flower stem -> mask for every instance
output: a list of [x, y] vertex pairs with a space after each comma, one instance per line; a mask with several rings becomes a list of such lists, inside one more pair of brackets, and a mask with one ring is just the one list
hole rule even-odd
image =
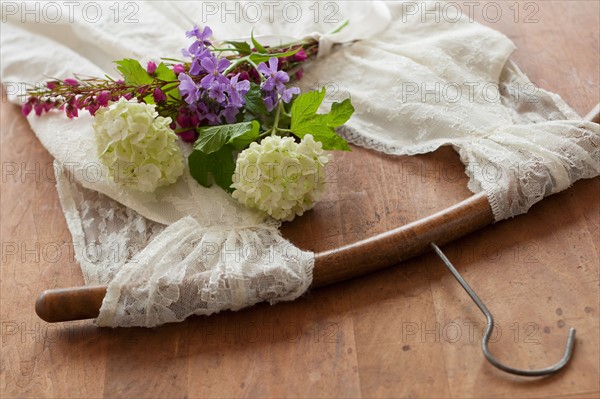
[[329, 34], [327, 35], [335, 34], [339, 32], [345, 28], [349, 23], [350, 21], [347, 19], [345, 19], [342, 23], [335, 28], [326, 34]]
[[273, 126], [271, 133], [272, 136], [275, 136], [278, 130], [278, 126], [281, 113], [281, 112], [283, 108], [281, 98], [278, 103]]

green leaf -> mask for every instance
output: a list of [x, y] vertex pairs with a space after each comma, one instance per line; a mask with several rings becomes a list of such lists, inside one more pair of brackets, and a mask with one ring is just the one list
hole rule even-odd
[[253, 29], [251, 32], [251, 39], [254, 46], [259, 53], [267, 53], [267, 50], [255, 39], [253, 33]]
[[262, 97], [260, 86], [254, 83], [251, 83], [250, 90], [246, 93], [245, 98], [245, 106], [246, 110], [257, 116], [264, 115], [268, 113]]
[[324, 121], [318, 117], [323, 115], [316, 115], [316, 118], [296, 129], [292, 128], [292, 131], [299, 137], [303, 139], [306, 134], [311, 134], [315, 140], [321, 142], [324, 150], [338, 150], [349, 151], [351, 150], [347, 142], [335, 132], [334, 128], [330, 126]]
[[154, 80], [140, 64], [137, 60], [131, 59], [124, 59], [119, 61], [114, 61], [117, 65], [117, 69], [120, 71], [124, 78], [125, 82], [131, 85], [140, 85], [149, 84]]
[[224, 43], [232, 45], [235, 50], [236, 51], [241, 54], [249, 54], [253, 51], [252, 50], [250, 46], [247, 42], [233, 41], [227, 41]]
[[[243, 133], [231, 136], [227, 143], [233, 146], [237, 150], [242, 150], [247, 148], [250, 144], [258, 139], [260, 130], [260, 124], [256, 119], [250, 122], [252, 128]], [[243, 123], [248, 123], [247, 121]]]
[[347, 142], [336, 133], [335, 128], [344, 124], [351, 116], [354, 111], [354, 109], [349, 98], [340, 103], [334, 103], [331, 108], [330, 112], [326, 114], [315, 114], [324, 99], [326, 92], [325, 87], [319, 91], [314, 91], [303, 94], [297, 97], [292, 106], [291, 111], [291, 124], [290, 128], [294, 134], [301, 138], [308, 134], [313, 135], [314, 139], [321, 142], [324, 150], [340, 150], [349, 151], [351, 150]]
[[160, 80], [170, 82], [176, 81], [177, 77], [171, 68], [170, 68], [163, 63], [161, 62], [158, 66], [155, 72], [156, 77]]
[[222, 125], [218, 126], [203, 128], [198, 130], [199, 134], [199, 138], [197, 140], [194, 145], [194, 150], [204, 152], [202, 153], [209, 154], [218, 151], [224, 146], [228, 139], [227, 133], [228, 134], [227, 125]]
[[213, 182], [226, 191], [231, 192], [232, 177], [235, 171], [235, 164], [233, 156], [234, 146], [226, 145], [217, 151], [209, 154], [197, 150], [193, 151], [188, 158], [188, 162], [190, 173], [194, 179], [200, 183], [203, 187], [208, 187], [212, 186]]
[[313, 118], [324, 99], [326, 94], [326, 90], [324, 86], [320, 91], [317, 90], [301, 94], [294, 101], [291, 110], [292, 120], [291, 118], [292, 131], [294, 126], [299, 127], [303, 120], [307, 120]]
[[208, 187], [212, 185], [213, 181], [219, 186], [227, 191], [231, 191], [232, 177], [235, 170], [235, 163], [233, 159], [233, 151], [245, 149], [252, 142], [258, 140], [260, 125], [257, 120], [248, 122], [210, 127], [199, 129], [200, 135], [194, 146], [194, 150], [188, 158], [188, 162], [191, 175], [203, 186]]
[[332, 104], [331, 110], [329, 114], [327, 114], [328, 118], [328, 122], [330, 126], [335, 127], [341, 126], [349, 120], [355, 110], [349, 98], [340, 103], [336, 102]]
[[209, 154], [219, 151], [226, 144], [231, 144], [236, 148], [244, 148], [258, 138], [260, 125], [257, 121], [251, 121], [231, 124], [207, 127], [199, 130], [199, 137], [194, 145], [194, 150]]
[[148, 95], [143, 98], [143, 102], [147, 104], [155, 104], [154, 98], [152, 94]]

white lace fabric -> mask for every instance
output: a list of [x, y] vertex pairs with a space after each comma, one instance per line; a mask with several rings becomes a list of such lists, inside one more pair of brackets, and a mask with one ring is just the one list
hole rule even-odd
[[73, 237], [76, 258], [80, 264], [86, 285], [109, 285], [97, 322], [101, 326], [137, 326], [152, 327], [171, 322], [181, 321], [192, 315], [207, 315], [224, 310], [238, 310], [262, 301], [276, 302], [295, 299], [306, 291], [312, 280], [313, 254], [300, 250], [282, 237], [275, 222], [244, 226], [227, 224], [207, 226], [201, 224], [192, 216], [184, 217], [168, 226], [155, 222], [101, 193], [85, 188], [64, 170], [57, 178], [57, 187], [68, 225]]
[[[341, 133], [355, 144], [391, 154], [413, 154], [430, 152], [444, 145], [452, 145], [461, 156], [472, 192], [486, 191], [497, 221], [522, 213], [541, 198], [566, 188], [578, 179], [600, 174], [600, 126], [584, 121], [556, 95], [534, 87], [509, 59], [515, 45], [501, 33], [463, 18], [446, 16], [437, 22], [434, 14], [407, 13], [401, 2], [351, 3], [338, 3], [351, 23], [341, 34], [318, 35], [334, 27], [307, 18], [295, 23], [278, 20], [256, 24], [256, 34], [320, 38], [320, 58], [307, 69], [301, 85], [313, 88], [317, 84], [336, 87], [335, 98], [351, 96], [356, 112]], [[108, 290], [97, 323], [103, 326], [153, 326], [185, 319], [191, 314], [206, 315], [228, 309], [235, 310], [263, 301], [275, 302], [297, 298], [311, 285], [314, 254], [301, 251], [281, 237], [277, 224], [240, 205], [219, 187], [203, 188], [187, 172], [176, 184], [149, 195], [124, 189], [107, 179], [106, 169], [97, 161], [90, 115], [71, 120], [55, 112], [40, 118], [29, 116], [31, 127], [62, 169], [57, 187], [86, 284], [108, 284]], [[186, 46], [185, 31], [191, 24], [185, 16], [201, 12], [200, 4], [182, 3], [140, 2], [140, 23], [133, 26], [111, 24], [107, 19], [93, 25], [80, 21], [59, 26], [23, 24], [13, 19], [2, 25], [2, 82], [41, 81], [43, 75], [67, 78], [76, 72], [102, 77], [111, 60], [130, 57], [144, 60], [178, 56], [179, 49]], [[221, 24], [217, 14], [208, 22], [219, 38], [232, 39], [249, 34], [253, 23]], [[329, 53], [333, 44], [360, 40]], [[163, 27], [158, 38], [155, 27]]]
[[[354, 144], [390, 154], [409, 155], [431, 152], [444, 145], [452, 145], [459, 153], [469, 179], [469, 189], [475, 193], [486, 191], [496, 222], [526, 212], [531, 206], [546, 196], [564, 190], [577, 180], [597, 176], [600, 172], [600, 129], [598, 124], [583, 121], [559, 96], [534, 86], [509, 58], [515, 48], [513, 43], [501, 33], [447, 12], [442, 19], [434, 14], [406, 12], [407, 8], [391, 5], [392, 21], [385, 31], [335, 53], [315, 64], [305, 74], [304, 81], [336, 82], [336, 100], [350, 96], [357, 111], [339, 133]], [[435, 10], [437, 2], [419, 6]]]

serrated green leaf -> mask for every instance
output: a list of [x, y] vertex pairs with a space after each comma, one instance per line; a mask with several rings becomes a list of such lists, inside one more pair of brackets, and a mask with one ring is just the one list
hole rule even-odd
[[194, 145], [194, 150], [202, 152], [206, 154], [210, 154], [214, 152], [218, 151], [224, 146], [228, 139], [226, 125], [217, 126], [204, 128], [198, 130], [199, 136], [197, 140]]
[[208, 187], [212, 186], [213, 182], [226, 191], [231, 192], [232, 177], [235, 171], [235, 164], [233, 156], [234, 147], [226, 144], [218, 151], [209, 154], [196, 150], [193, 151], [188, 158], [188, 162], [190, 173], [194, 179], [200, 183], [203, 187]]
[[261, 53], [265, 53], [268, 51], [254, 38], [253, 31], [252, 29], [251, 34], [251, 40], [256, 50]]
[[227, 41], [224, 43], [232, 45], [235, 50], [236, 51], [241, 54], [249, 54], [253, 51], [252, 50], [250, 46], [247, 42], [235, 41]]
[[333, 127], [341, 126], [349, 120], [355, 110], [349, 98], [340, 103], [336, 102], [332, 103], [331, 111], [327, 115], [328, 120], [328, 124]]
[[248, 144], [258, 138], [259, 130], [259, 125], [257, 121], [244, 122], [233, 124], [206, 127], [199, 130], [199, 137], [194, 145], [194, 150], [209, 154], [219, 151], [227, 143], [233, 144], [237, 148], [247, 142]]
[[131, 85], [142, 85], [151, 83], [154, 80], [140, 64], [137, 60], [131, 59], [124, 59], [119, 61], [115, 61], [117, 68], [123, 76], [125, 82]]
[[322, 114], [315, 114], [323, 101], [326, 94], [325, 87], [319, 91], [314, 91], [302, 94], [295, 99], [291, 109], [291, 124], [290, 128], [295, 135], [301, 138], [310, 133], [315, 140], [321, 142], [324, 150], [338, 150], [351, 151], [348, 143], [336, 133], [335, 128], [345, 123], [355, 111], [349, 99], [345, 100], [341, 103], [333, 103], [330, 113]]
[[[257, 140], [259, 136], [260, 126], [259, 121], [254, 120], [250, 122], [251, 128], [244, 133], [238, 134], [243, 130], [241, 129], [237, 130], [236, 133], [231, 136], [227, 143], [233, 146], [237, 150], [242, 150], [246, 148], [253, 142]], [[244, 122], [241, 124], [245, 124], [249, 122]]]
[[156, 77], [160, 80], [168, 82], [176, 81], [178, 79], [173, 71], [173, 70], [161, 62], [158, 66], [155, 72]]
[[322, 115], [315, 115], [317, 116], [308, 123], [303, 124], [299, 127], [292, 129], [295, 135], [303, 139], [306, 134], [311, 134], [315, 140], [321, 142], [324, 150], [340, 150], [349, 151], [350, 149], [346, 141], [337, 134], [334, 128], [328, 125], [324, 118], [318, 118]]
[[303, 120], [307, 120], [313, 118], [324, 99], [326, 94], [326, 90], [324, 86], [321, 90], [316, 90], [301, 94], [294, 100], [291, 110], [292, 119], [291, 120], [292, 130], [294, 129], [294, 126], [299, 127]]
[[345, 139], [337, 135], [334, 130], [333, 133], [329, 132], [325, 134], [321, 134], [320, 132], [313, 132], [313, 136], [314, 140], [322, 143], [322, 148], [325, 150], [331, 150], [352, 151]]

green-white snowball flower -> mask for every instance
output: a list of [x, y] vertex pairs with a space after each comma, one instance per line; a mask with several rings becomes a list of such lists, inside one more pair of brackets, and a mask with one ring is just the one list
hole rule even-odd
[[142, 103], [138, 103], [136, 99], [128, 100], [122, 98], [105, 108], [101, 108], [95, 115], [93, 127], [95, 131], [100, 161], [109, 168], [109, 175], [116, 183], [145, 192], [151, 192], [160, 187], [175, 183], [184, 170], [184, 159], [178, 143], [178, 137], [169, 126], [171, 119], [158, 116], [154, 105]]
[[300, 143], [296, 143], [294, 139], [290, 137], [269, 136], [262, 140], [260, 144], [252, 143], [247, 149], [240, 153], [237, 159], [234, 181], [231, 187], [235, 189], [231, 196], [251, 208], [256, 208], [266, 212], [271, 216], [279, 220], [291, 221], [296, 215], [300, 216], [315, 205], [325, 188], [325, 166], [330, 160], [330, 155], [325, 153], [320, 142], [316, 142], [311, 135], [306, 135]]

